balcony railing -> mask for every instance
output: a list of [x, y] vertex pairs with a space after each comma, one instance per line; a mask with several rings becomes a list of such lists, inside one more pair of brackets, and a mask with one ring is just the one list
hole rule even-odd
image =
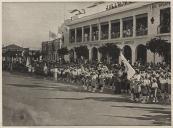
[[92, 41], [94, 41], [98, 40], [98, 35], [93, 35], [92, 37]]
[[73, 43], [75, 42], [75, 38], [73, 37], [71, 37], [70, 42]]
[[98, 33], [100, 32], [96, 31], [93, 31], [92, 34], [92, 41], [98, 40]]
[[132, 29], [123, 30], [123, 37], [129, 37], [133, 36], [133, 29], [131, 28]]
[[119, 38], [120, 36], [120, 32], [115, 32], [117, 33], [112, 32], [111, 35], [112, 40], [114, 38]]
[[85, 37], [84, 38], [84, 42], [88, 42], [89, 40], [89, 36]]
[[101, 39], [103, 40], [108, 39], [108, 33], [105, 33], [101, 34]]
[[137, 29], [136, 32], [136, 36], [141, 36], [149, 34], [148, 33], [148, 28], [143, 28], [145, 29]]
[[78, 42], [82, 42], [82, 37], [79, 37], [75, 40]]

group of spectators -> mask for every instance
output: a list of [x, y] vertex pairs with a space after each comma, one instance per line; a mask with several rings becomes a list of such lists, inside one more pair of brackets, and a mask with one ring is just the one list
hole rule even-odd
[[121, 93], [125, 94], [129, 94], [132, 101], [145, 103], [154, 102], [154, 103], [161, 102], [167, 103], [170, 102], [171, 90], [171, 70], [170, 65], [168, 65], [164, 63], [150, 64], [142, 65], [138, 62], [134, 64], [133, 68], [134, 68], [136, 72], [134, 76], [128, 80], [127, 75], [128, 75], [126, 67], [123, 62], [121, 64], [107, 65], [102, 63], [94, 64], [89, 63], [85, 64], [76, 64], [72, 63], [59, 66], [53, 66], [51, 67], [56, 67], [49, 70], [45, 63], [44, 69], [44, 73], [47, 77], [48, 73], [53, 75], [57, 80], [61, 80], [66, 82], [78, 84], [83, 86], [84, 89], [89, 91], [92, 92], [104, 92], [104, 88], [105, 90], [107, 88], [112, 90], [115, 94], [119, 94]]
[[[68, 63], [61, 65], [57, 63], [35, 62], [32, 65], [28, 66], [28, 72], [46, 76], [54, 77], [57, 80], [79, 85], [83, 86], [84, 89], [91, 92], [104, 92], [105, 89], [109, 89], [116, 94], [128, 94], [131, 100], [135, 102], [148, 103], [155, 102], [153, 103], [161, 102], [166, 103], [170, 103], [171, 97], [171, 66], [164, 63], [159, 63], [155, 64], [149, 63], [144, 65], [137, 61], [133, 66], [135, 70], [135, 74], [129, 80], [127, 76], [128, 74], [128, 70], [126, 66], [122, 61], [121, 64], [115, 64], [109, 65], [111, 64], [95, 63], [87, 63], [83, 64], [79, 63]], [[18, 68], [21, 66], [26, 68], [23, 63], [16, 62]], [[10, 65], [12, 64], [7, 64]]]
[[141, 101], [142, 103], [153, 102], [160, 102], [169, 103], [171, 99], [171, 69], [170, 65], [166, 65], [165, 63], [159, 63], [155, 64], [148, 64], [144, 66], [143, 66], [139, 64], [135, 64], [134, 67], [136, 71], [136, 74], [132, 77], [130, 81], [131, 83], [131, 99], [137, 101]]

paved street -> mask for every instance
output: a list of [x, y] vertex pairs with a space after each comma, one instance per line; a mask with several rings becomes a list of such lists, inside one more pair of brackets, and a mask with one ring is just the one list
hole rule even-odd
[[55, 81], [36, 76], [32, 76], [27, 74], [3, 72], [3, 124], [6, 125], [171, 125], [171, 109], [170, 105], [143, 104], [137, 103], [132, 103], [124, 96], [108, 94], [95, 93], [85, 92], [81, 87], [77, 86], [58, 83]]

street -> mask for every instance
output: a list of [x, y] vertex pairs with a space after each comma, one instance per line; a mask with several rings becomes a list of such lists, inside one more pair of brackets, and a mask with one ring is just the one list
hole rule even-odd
[[81, 86], [65, 84], [39, 76], [33, 76], [28, 74], [20, 73], [15, 73], [3, 72], [2, 75], [3, 83], [2, 87], [3, 105], [3, 125], [7, 126], [12, 125], [20, 126], [21, 125], [107, 125], [105, 126], [114, 125], [154, 125], [171, 125], [171, 106], [169, 105], [150, 104], [132, 103], [129, 100], [126, 95], [121, 95], [97, 93], [92, 93], [84, 91]]

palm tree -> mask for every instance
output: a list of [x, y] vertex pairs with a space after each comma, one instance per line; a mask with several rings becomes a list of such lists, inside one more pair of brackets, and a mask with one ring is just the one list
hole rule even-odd
[[115, 60], [119, 57], [120, 51], [120, 49], [114, 44], [112, 43], [108, 43], [104, 45], [99, 48], [99, 52], [104, 56], [102, 56], [103, 58], [101, 59], [108, 59], [110, 56], [112, 58], [114, 62], [118, 60]]
[[84, 57], [86, 59], [90, 58], [89, 57], [89, 51], [87, 47], [88, 46], [78, 46], [80, 47], [75, 47], [75, 51], [78, 59], [82, 57]]
[[59, 57], [61, 57], [64, 61], [64, 55], [67, 55], [69, 52], [67, 48], [68, 47], [63, 47], [65, 48], [58, 49], [58, 51]]
[[171, 50], [171, 45], [170, 47], [171, 44], [167, 42], [167, 41], [160, 38], [155, 38], [151, 39], [151, 40], [147, 42], [146, 47], [147, 45], [147, 49], [148, 49], [152, 52], [154, 53], [154, 64], [155, 62], [155, 57], [156, 53], [164, 57], [164, 59], [166, 62], [170, 62], [169, 61]]

